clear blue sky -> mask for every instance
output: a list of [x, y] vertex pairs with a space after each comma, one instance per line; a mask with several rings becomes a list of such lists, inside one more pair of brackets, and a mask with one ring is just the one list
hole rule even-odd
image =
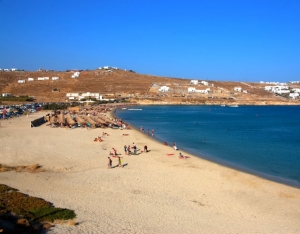
[[283, 81], [300, 80], [300, 0], [218, 0], [186, 0], [182, 1], [148, 0], [0, 0], [0, 68], [14, 68], [29, 70], [35, 70], [39, 68], [60, 70], [73, 69], [93, 69], [107, 65], [127, 69], [132, 69], [139, 73], [182, 78], [233, 81]]

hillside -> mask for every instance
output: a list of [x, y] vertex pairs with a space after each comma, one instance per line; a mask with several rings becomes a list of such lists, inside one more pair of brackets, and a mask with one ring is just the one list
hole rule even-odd
[[[112, 98], [129, 97], [132, 102], [147, 103], [180, 103], [184, 104], [195, 103], [218, 104], [227, 103], [250, 104], [300, 104], [299, 100], [293, 101], [282, 97], [276, 96], [269, 92], [264, 91], [264, 85], [259, 83], [231, 82], [208, 81], [209, 85], [207, 86], [201, 84], [195, 85], [190, 84], [190, 79], [185, 79], [171, 78], [145, 75], [123, 70], [113, 70], [109, 72], [105, 70], [93, 70], [91, 71], [83, 71], [78, 78], [71, 78], [74, 72], [0, 72], [0, 93], [10, 93], [15, 96], [27, 95], [32, 96], [39, 102], [60, 101], [58, 102], [66, 101], [66, 93], [77, 92], [97, 92], [106, 97]], [[198, 90], [203, 90], [207, 88], [211, 90], [208, 94], [192, 93], [187, 92], [188, 87], [194, 87]], [[157, 90], [162, 86], [167, 86], [171, 88], [168, 92], [162, 93]], [[234, 91], [234, 87], [240, 87], [248, 93]], [[38, 81], [37, 77], [48, 77], [51, 79]], [[26, 80], [26, 83], [18, 83], [18, 80]], [[59, 77], [59, 80], [51, 80], [52, 77]], [[34, 81], [28, 81], [29, 77], [34, 79]], [[300, 84], [292, 86], [299, 88]], [[53, 90], [60, 90], [58, 92]]]

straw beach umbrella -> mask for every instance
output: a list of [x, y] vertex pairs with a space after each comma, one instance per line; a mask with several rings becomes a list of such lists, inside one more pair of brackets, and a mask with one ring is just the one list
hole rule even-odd
[[86, 122], [90, 124], [92, 128], [95, 128], [96, 122], [89, 117], [90, 116], [84, 115], [82, 117]]
[[69, 113], [68, 112], [65, 116], [65, 119], [68, 124], [72, 126], [74, 126], [76, 123], [73, 119]]
[[77, 114], [75, 116], [76, 121], [81, 124], [81, 125], [86, 124], [86, 121]]

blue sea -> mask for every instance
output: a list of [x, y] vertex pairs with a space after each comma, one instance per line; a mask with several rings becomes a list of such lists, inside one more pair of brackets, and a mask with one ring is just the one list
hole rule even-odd
[[228, 107], [200, 105], [194, 106], [171, 106], [143, 106], [131, 107], [143, 110], [125, 110], [117, 109], [115, 115], [139, 129], [142, 125], [146, 132], [155, 130], [154, 138], [162, 142], [166, 141], [171, 146], [175, 141], [178, 148], [192, 154], [208, 160], [271, 180], [300, 188], [300, 106], [250, 106]]

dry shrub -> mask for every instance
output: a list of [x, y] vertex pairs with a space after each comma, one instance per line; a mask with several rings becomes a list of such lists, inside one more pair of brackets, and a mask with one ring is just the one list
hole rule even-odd
[[76, 226], [78, 223], [73, 220], [69, 220], [71, 221], [68, 221], [68, 225], [72, 226]]
[[53, 225], [49, 223], [43, 223], [43, 228], [46, 229], [51, 229], [49, 228], [53, 227]]
[[35, 165], [27, 166], [26, 169], [30, 172], [38, 172], [40, 170], [41, 166], [38, 164], [33, 164]]
[[21, 172], [27, 171], [28, 172], [34, 173], [38, 172], [42, 172], [44, 171], [39, 164], [35, 164], [28, 166], [8, 166], [1, 164], [0, 165], [0, 172], [12, 171]]
[[24, 226], [29, 227], [30, 225], [29, 221], [26, 219], [18, 219], [17, 222], [18, 225], [20, 225]]

